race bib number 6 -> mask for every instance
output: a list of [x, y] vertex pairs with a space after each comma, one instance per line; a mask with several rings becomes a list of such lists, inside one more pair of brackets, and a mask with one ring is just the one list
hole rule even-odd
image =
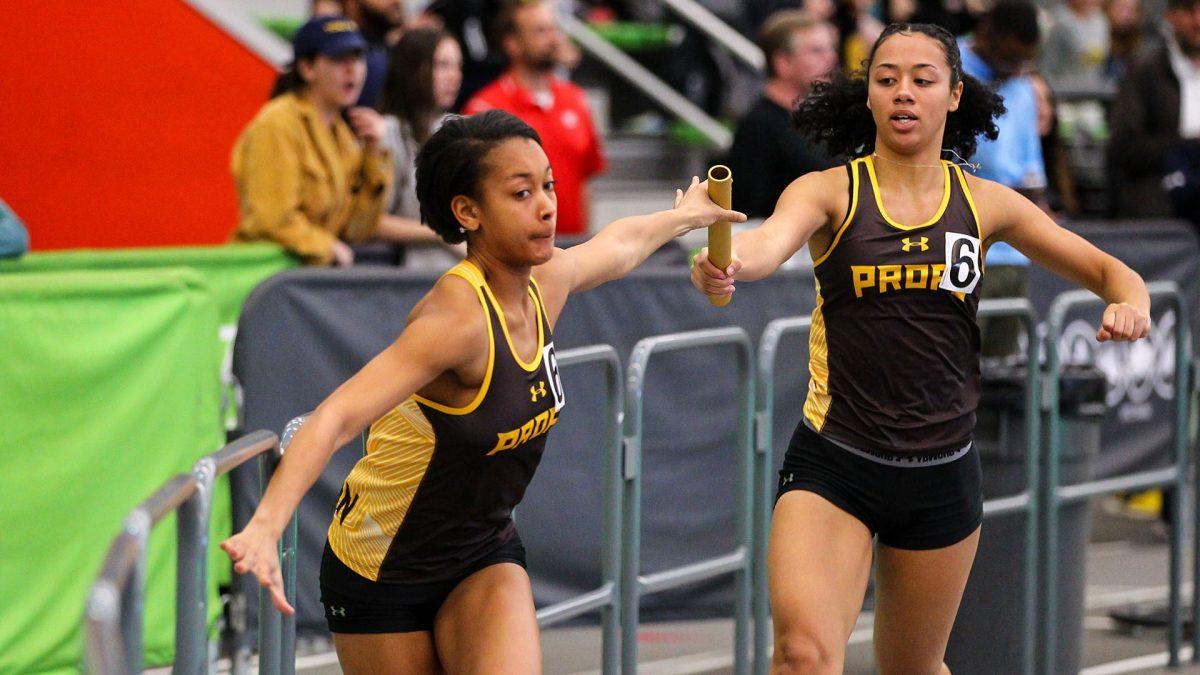
[[967, 294], [972, 292], [982, 276], [980, 264], [980, 242], [978, 238], [962, 234], [947, 234], [945, 240], [945, 269], [939, 285], [939, 289]]
[[556, 354], [553, 343], [545, 346], [543, 352], [543, 361], [548, 381], [554, 401], [554, 410], [561, 410], [565, 403], [565, 395], [560, 376]]

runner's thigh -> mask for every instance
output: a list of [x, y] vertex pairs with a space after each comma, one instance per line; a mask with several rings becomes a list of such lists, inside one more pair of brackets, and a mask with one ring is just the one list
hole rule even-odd
[[797, 489], [784, 493], [776, 503], [771, 530], [768, 560], [769, 583], [775, 634], [775, 668], [784, 672], [841, 672], [847, 642], [860, 612], [870, 572], [872, 552], [872, 534], [861, 521], [813, 492]]
[[874, 638], [875, 652], [881, 675], [899, 674], [910, 675], [940, 673], [949, 637], [978, 545], [979, 534], [977, 530], [959, 543], [944, 548], [932, 550], [904, 550], [880, 544], [877, 550]]
[[432, 635], [428, 630], [402, 633], [368, 634], [332, 634], [342, 671], [347, 675], [439, 675], [443, 672], [435, 650]]
[[463, 580], [450, 595], [437, 614], [434, 630], [437, 652], [448, 673], [478, 673], [522, 675], [535, 675], [541, 672], [541, 653], [538, 629], [529, 578], [524, 568], [514, 563], [498, 563], [484, 568]]

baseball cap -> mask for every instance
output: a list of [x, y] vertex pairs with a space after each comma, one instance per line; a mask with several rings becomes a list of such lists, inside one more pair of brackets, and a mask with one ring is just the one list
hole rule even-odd
[[319, 54], [335, 57], [354, 51], [366, 51], [368, 46], [354, 21], [341, 16], [321, 16], [312, 18], [297, 30], [293, 40], [294, 53], [296, 58], [312, 56]]

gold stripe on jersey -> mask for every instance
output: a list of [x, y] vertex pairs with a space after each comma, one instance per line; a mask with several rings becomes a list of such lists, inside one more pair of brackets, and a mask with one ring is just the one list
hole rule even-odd
[[448, 406], [417, 395], [412, 396], [415, 400], [440, 412], [452, 415], [465, 415], [474, 411], [483, 401], [490, 386], [495, 363], [495, 342], [489, 310], [484, 295], [484, 291], [487, 287], [482, 274], [472, 263], [464, 260], [444, 274], [458, 276], [472, 285], [476, 293], [484, 313], [484, 320], [487, 327], [488, 337], [488, 360], [483, 381], [478, 392], [474, 398], [468, 405], [461, 407]]
[[972, 215], [976, 233], [976, 237], [983, 241], [983, 237], [981, 233], [981, 225], [978, 212], [964, 174], [962, 170], [958, 165], [954, 165], [953, 168], [956, 174]]
[[413, 396], [377, 420], [370, 428], [365, 455], [355, 466], [346, 480], [347, 498], [358, 501], [344, 511], [336, 511], [328, 532], [330, 546], [339, 559], [361, 576], [377, 581], [380, 568], [431, 461], [434, 452], [435, 438], [430, 422], [421, 411]]
[[816, 430], [820, 431], [824, 426], [832, 400], [829, 389], [828, 348], [824, 318], [822, 311], [823, 299], [818, 281], [816, 297], [816, 305], [813, 311], [810, 332], [809, 347], [810, 355], [809, 359], [810, 379], [808, 394], [803, 407], [805, 417]]
[[943, 216], [950, 200], [951, 190], [951, 180], [949, 163], [945, 161], [941, 162], [944, 173], [944, 184], [942, 200], [936, 212], [926, 222], [919, 225], [910, 226], [902, 225], [891, 218], [886, 211], [880, 191], [872, 158], [868, 154], [865, 164], [867, 168], [873, 194], [879, 212], [887, 224], [899, 230], [910, 231], [926, 228], [936, 224]]
[[818, 266], [830, 256], [852, 220], [857, 210], [860, 180], [859, 175], [859, 165], [864, 161], [860, 158], [851, 162], [850, 205], [845, 218], [837, 230], [834, 237], [826, 250], [819, 258], [814, 261], [814, 267]]

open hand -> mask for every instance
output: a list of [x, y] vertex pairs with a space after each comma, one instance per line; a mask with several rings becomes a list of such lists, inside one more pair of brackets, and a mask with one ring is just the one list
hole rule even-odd
[[253, 573], [261, 586], [269, 589], [275, 607], [285, 615], [295, 614], [294, 608], [287, 602], [284, 590], [278, 553], [278, 537], [270, 536], [252, 523], [241, 532], [221, 542], [220, 546], [229, 556], [234, 563], [234, 571], [239, 574]]
[[686, 213], [689, 231], [695, 229], [709, 226], [718, 221], [727, 221], [733, 223], [739, 223], [747, 221], [747, 216], [741, 212], [724, 209], [711, 201], [708, 196], [707, 187], [707, 181], [701, 182], [698, 177], [693, 177], [691, 183], [686, 191], [677, 189], [674, 204], [674, 208], [682, 210]]

